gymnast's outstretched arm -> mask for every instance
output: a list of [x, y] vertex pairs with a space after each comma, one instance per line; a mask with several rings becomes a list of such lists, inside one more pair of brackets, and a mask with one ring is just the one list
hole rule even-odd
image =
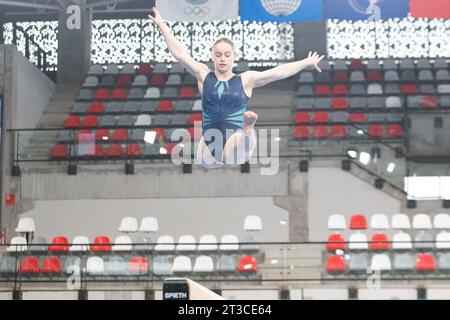
[[157, 25], [160, 30], [171, 53], [182, 65], [188, 69], [188, 71], [200, 81], [203, 81], [204, 78], [210, 70], [209, 70], [208, 66], [202, 63], [198, 62], [189, 55], [185, 47], [181, 42], [176, 39], [168, 27], [165, 23], [158, 10], [154, 6], [153, 8], [154, 16], [149, 15], [149, 18]]
[[308, 57], [302, 60], [297, 61], [280, 65], [274, 68], [264, 71], [260, 72], [256, 71], [248, 71], [243, 73], [242, 76], [245, 86], [251, 89], [254, 88], [263, 86], [269, 83], [287, 78], [295, 74], [308, 67], [314, 67], [319, 73], [321, 70], [318, 66], [319, 62], [324, 58], [324, 55], [320, 56], [315, 52], [309, 52]]

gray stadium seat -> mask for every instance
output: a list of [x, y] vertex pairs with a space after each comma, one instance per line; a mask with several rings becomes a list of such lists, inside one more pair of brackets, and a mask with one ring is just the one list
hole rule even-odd
[[397, 65], [394, 59], [385, 59], [383, 62], [383, 69], [386, 70], [395, 70], [397, 69]]
[[196, 86], [197, 84], [197, 79], [190, 74], [186, 74], [186, 75], [183, 80], [182, 84], [186, 86]]
[[1, 259], [0, 266], [0, 273], [3, 274], [12, 274], [16, 272], [16, 258], [12, 256], [5, 256]]
[[379, 95], [383, 94], [383, 89], [381, 85], [382, 84], [376, 83], [370, 83], [368, 86], [367, 90], [367, 94], [370, 95]]
[[364, 97], [352, 97], [350, 98], [349, 107], [351, 109], [365, 109], [367, 105], [367, 99]]
[[88, 76], [83, 84], [83, 87], [97, 87], [98, 85], [98, 78], [95, 76]]
[[133, 125], [135, 121], [133, 117], [130, 115], [122, 115], [119, 119], [116, 126], [120, 127], [125, 126], [131, 126]]
[[117, 65], [115, 64], [111, 64], [106, 66], [106, 71], [105, 69], [104, 74], [114, 75], [118, 75], [120, 70], [119, 69]]
[[369, 110], [372, 109], [382, 109], [386, 106], [384, 105], [385, 99], [382, 97], [372, 97], [368, 98], [368, 106]]
[[125, 113], [134, 113], [138, 112], [141, 108], [142, 107], [142, 103], [138, 101], [127, 101], [124, 106], [123, 111]]
[[436, 73], [436, 80], [441, 81], [446, 81], [450, 80], [450, 74], [449, 70], [438, 70]]
[[297, 101], [297, 109], [312, 109], [314, 106], [314, 100], [310, 98], [298, 98]]
[[144, 100], [142, 104], [142, 106], [140, 111], [143, 113], [154, 113], [156, 110], [158, 106], [158, 101], [152, 101]]
[[187, 124], [187, 123], [189, 116], [188, 114], [175, 114], [172, 118], [171, 126], [172, 125], [183, 125]]
[[153, 260], [152, 270], [154, 275], [159, 276], [163, 276], [172, 275], [172, 267], [171, 258], [168, 256], [156, 256]]
[[126, 262], [124, 258], [119, 256], [112, 256], [109, 260], [105, 260], [104, 263], [104, 268], [105, 274], [114, 276], [121, 275], [125, 275], [129, 272], [127, 272], [128, 262]]
[[240, 61], [236, 63], [238, 64], [237, 65], [235, 71], [238, 74], [251, 70], [250, 69], [248, 65], [248, 62], [244, 61]]
[[218, 272], [225, 273], [235, 272], [236, 270], [236, 262], [233, 256], [227, 255], [221, 255], [218, 260], [217, 266], [216, 269]]
[[145, 144], [145, 146], [143, 150], [143, 155], [148, 156], [156, 156], [160, 155], [160, 150], [162, 146], [161, 144], [157, 143], [153, 144]]
[[438, 267], [439, 271], [448, 272], [450, 272], [450, 253], [443, 253], [438, 255]]
[[432, 84], [421, 84], [419, 87], [419, 93], [424, 94], [435, 94], [436, 90], [435, 91], [435, 86]]
[[416, 66], [419, 69], [431, 69], [432, 67], [430, 62], [429, 59], [420, 58], [422, 59], [418, 59]]
[[122, 102], [114, 101], [106, 104], [105, 108], [105, 112], [108, 113], [118, 113], [122, 112], [122, 111], [124, 107], [124, 103]]
[[170, 116], [166, 114], [157, 114], [157, 115], [153, 117], [153, 125], [158, 126], [160, 126], [169, 125], [171, 120]]
[[323, 71], [329, 71], [331, 70], [331, 66], [330, 61], [329, 61], [325, 59], [323, 59], [319, 64], [319, 68]]
[[420, 108], [420, 104], [422, 99], [422, 96], [408, 96], [407, 99], [407, 108], [410, 109], [416, 109]]
[[145, 234], [135, 234], [133, 238], [133, 242], [134, 250], [137, 251], [149, 251], [153, 250], [154, 247], [153, 242], [154, 242], [150, 236]]
[[176, 88], [170, 87], [165, 87], [161, 96], [162, 99], [175, 99], [177, 97], [178, 91]]
[[135, 70], [134, 65], [130, 64], [125, 64], [120, 71], [120, 74], [132, 75], [135, 74]]
[[368, 260], [367, 255], [362, 253], [363, 254], [352, 254], [350, 255], [350, 259], [348, 263], [348, 269], [350, 272], [357, 273], [366, 273], [368, 268]]
[[68, 130], [64, 130], [62, 131], [61, 131], [58, 138], [58, 142], [64, 142], [66, 143], [71, 141], [71, 132]]
[[436, 69], [447, 69], [448, 67], [448, 65], [445, 58], [438, 58], [434, 61], [433, 65], [433, 68]]
[[155, 87], [150, 87], [152, 88], [148, 88], [145, 94], [144, 98], [149, 99], [156, 98], [160, 98], [160, 89]]
[[398, 253], [394, 255], [394, 260], [393, 267], [394, 271], [399, 272], [412, 272], [415, 266], [415, 264], [412, 255], [409, 253]]
[[381, 65], [379, 60], [372, 59], [367, 61], [366, 69], [369, 70], [379, 70], [381, 69]]
[[428, 233], [422, 232], [421, 231], [415, 238], [415, 242], [414, 247], [417, 249], [430, 249], [434, 248], [434, 239], [432, 235]]
[[440, 106], [443, 107], [450, 108], [450, 95], [444, 95], [440, 96]]
[[298, 89], [298, 94], [301, 95], [305, 96], [309, 96], [313, 95], [313, 90], [312, 86], [308, 85], [300, 85]]
[[331, 98], [316, 98], [315, 101], [315, 108], [318, 109], [330, 109], [331, 107]]
[[92, 100], [94, 96], [93, 92], [89, 89], [82, 89], [79, 94], [77, 98], [79, 100]]
[[312, 72], [306, 71], [307, 72], [302, 72], [299, 77], [299, 82], [302, 83], [310, 83], [314, 82], [314, 76]]
[[351, 84], [350, 87], [350, 95], [366, 95], [366, 88], [364, 84]]
[[385, 119], [385, 114], [377, 113], [369, 113], [367, 117], [369, 122], [372, 123], [383, 123]]
[[148, 84], [148, 80], [146, 76], [144, 75], [138, 75], [134, 80], [132, 86], [147, 86]]
[[384, 75], [384, 79], [385, 81], [398, 82], [400, 79], [397, 71], [393, 70], [387, 70]]
[[131, 139], [134, 140], [140, 141], [144, 139], [146, 129], [133, 129], [131, 133]]
[[99, 125], [101, 127], [108, 127], [115, 126], [116, 120], [117, 119], [113, 116], [111, 115], [107, 115], [102, 117], [101, 118]]
[[143, 90], [140, 88], [132, 88], [129, 93], [128, 95], [128, 99], [136, 99], [138, 100], [143, 99], [144, 95]]
[[361, 71], [352, 71], [350, 75], [350, 81], [353, 82], [364, 82], [366, 80], [363, 72]]
[[167, 74], [168, 72], [168, 68], [167, 68], [166, 64], [161, 63], [157, 63], [154, 68], [153, 73], [154, 74]]
[[421, 70], [420, 72], [419, 70], [418, 79], [421, 81], [432, 81], [434, 80], [433, 73], [432, 74], [431, 70]]
[[192, 109], [192, 111], [202, 111], [202, 103], [201, 99], [196, 100], [194, 101], [194, 105]]
[[385, 85], [384, 91], [386, 95], [399, 95], [401, 93], [400, 88], [398, 83], [389, 83]]
[[[323, 69], [322, 68], [322, 72], [316, 74], [316, 82], [329, 82], [331, 81], [331, 77], [330, 72]], [[318, 65], [321, 66], [321, 64]]]
[[168, 78], [166, 85], [181, 85], [181, 76], [178, 74], [171, 74]]
[[400, 67], [400, 69], [407, 70], [414, 70], [415, 68], [415, 67], [414, 63], [412, 59], [411, 59], [406, 58], [401, 60], [399, 65]]
[[104, 262], [102, 258], [94, 256], [87, 258], [87, 273], [91, 275], [104, 275]]
[[395, 113], [389, 113], [387, 116], [387, 121], [390, 123], [398, 123], [403, 122], [403, 118], [402, 115]]
[[174, 63], [173, 63], [171, 68], [170, 69], [169, 73], [172, 74], [182, 74], [186, 72], [185, 69], [181, 63], [177, 62], [176, 62]]
[[40, 236], [35, 238], [31, 241], [31, 242], [28, 248], [30, 252], [46, 252], [48, 248], [48, 243], [45, 237]]
[[391, 96], [386, 98], [386, 108], [402, 108], [402, 101], [400, 97], [396, 96]]
[[141, 114], [139, 115], [138, 115], [136, 120], [134, 124], [134, 126], [147, 126], [151, 125], [152, 121], [152, 117], [150, 115], [146, 114]]
[[103, 77], [102, 76], [99, 86], [106, 87], [111, 87], [115, 86], [115, 80], [113, 76], [112, 75], [108, 75]]
[[180, 112], [189, 112], [192, 110], [194, 102], [191, 100], [177, 100], [175, 103], [175, 111]]
[[443, 94], [449, 94], [450, 92], [450, 84], [439, 84], [438, 87], [438, 93]]
[[349, 122], [347, 121], [348, 117], [348, 112], [340, 111], [335, 112], [331, 113], [331, 121], [334, 122], [340, 122], [338, 123]]
[[348, 68], [348, 66], [345, 60], [335, 60], [334, 63], [333, 69], [336, 70], [342, 71], [346, 71]]
[[414, 70], [403, 70], [401, 73], [401, 77], [400, 77], [402, 81], [417, 81], [417, 78]]
[[89, 75], [99, 75], [103, 74], [104, 71], [102, 66], [97, 64], [91, 66], [88, 72]]
[[73, 106], [72, 111], [74, 113], [86, 113], [89, 106], [89, 103], [76, 102]]

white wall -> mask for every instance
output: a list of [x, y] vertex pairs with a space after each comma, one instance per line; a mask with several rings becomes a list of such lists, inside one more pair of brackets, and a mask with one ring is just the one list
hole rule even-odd
[[16, 102], [17, 104], [15, 110], [17, 118], [15, 120], [13, 124], [13, 128], [34, 128], [46, 106], [47, 106], [55, 88], [55, 84], [42, 72], [20, 53], [15, 50], [15, 63], [13, 71], [15, 75], [15, 89], [13, 89], [16, 94]]
[[417, 300], [417, 289], [358, 289], [358, 299], [361, 300]]
[[145, 292], [143, 291], [89, 291], [88, 294], [88, 300], [145, 300]]
[[274, 205], [272, 197], [258, 197], [254, 198], [204, 198], [182, 199], [160, 199], [72, 200], [36, 201], [35, 208], [21, 215], [21, 217], [30, 217], [35, 220], [36, 234], [46, 237], [49, 242], [54, 236], [65, 235], [71, 239], [78, 235], [85, 235], [92, 241], [95, 236], [106, 235], [113, 238], [119, 234], [117, 230], [123, 217], [130, 216], [138, 218], [139, 224], [144, 216], [152, 216], [158, 219], [160, 231], [155, 234], [155, 241], [158, 236], [168, 234], [176, 238], [182, 234], [192, 234], [198, 240], [202, 234], [213, 233], [219, 240], [222, 235], [232, 233], [239, 237], [244, 235], [243, 225], [246, 215], [260, 215], [263, 223], [263, 229], [260, 233], [259, 237], [261, 241], [288, 241], [289, 225], [280, 225], [281, 220], [288, 220], [288, 212]]
[[309, 197], [308, 198], [308, 216], [310, 241], [326, 241], [328, 237], [327, 224], [329, 216], [333, 214], [341, 214], [345, 216], [348, 222], [351, 216], [358, 213], [364, 214], [368, 219], [368, 223], [371, 215], [378, 213], [384, 213], [390, 215], [400, 212], [400, 201], [379, 190], [374, 188], [374, 186], [363, 181], [349, 173], [339, 168], [310, 168], [308, 174]]
[[427, 299], [432, 300], [450, 300], [450, 289], [441, 289], [435, 288], [437, 289], [428, 289], [427, 292]]
[[279, 290], [222, 290], [222, 297], [226, 300], [279, 300]]
[[306, 300], [347, 300], [349, 299], [348, 294], [348, 289], [344, 288], [340, 289], [340, 288], [333, 289], [319, 288], [306, 288], [304, 289], [303, 290], [303, 299]]
[[78, 292], [52, 291], [26, 291], [22, 292], [22, 300], [78, 300]]

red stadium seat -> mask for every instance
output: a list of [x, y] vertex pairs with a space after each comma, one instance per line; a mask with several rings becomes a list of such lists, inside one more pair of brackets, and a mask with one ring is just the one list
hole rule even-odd
[[121, 88], [114, 88], [111, 95], [111, 99], [116, 100], [117, 100], [121, 101], [126, 99], [127, 97], [127, 93], [125, 89]]
[[21, 265], [19, 269], [19, 272], [24, 273], [38, 273], [40, 270], [39, 266], [39, 262], [38, 258], [34, 257], [25, 257], [22, 261]]
[[119, 144], [111, 144], [106, 152], [106, 155], [112, 157], [119, 157], [123, 156], [122, 146]]
[[110, 99], [110, 91], [107, 89], [103, 88], [99, 88], [98, 90], [97, 88], [94, 98], [96, 100], [106, 100]]
[[95, 136], [95, 140], [98, 141], [108, 141], [109, 139], [109, 130], [107, 129], [100, 129], [96, 131]]
[[430, 254], [418, 254], [416, 257], [416, 269], [419, 271], [435, 271], [436, 269], [436, 262], [434, 256]]
[[90, 104], [87, 110], [87, 113], [103, 113], [104, 111], [104, 104], [101, 102], [99, 102], [95, 101]]
[[314, 126], [313, 129], [313, 137], [316, 138], [327, 138], [329, 134], [327, 126], [322, 126], [318, 125], [320, 126]]
[[382, 81], [382, 75], [380, 71], [376, 71], [372, 70], [373, 71], [369, 71], [367, 76], [367, 80], [371, 82], [378, 82]]
[[244, 256], [240, 258], [240, 259], [237, 270], [239, 272], [257, 272], [258, 268], [258, 265], [255, 257], [251, 256]]
[[437, 108], [438, 106], [438, 102], [436, 98], [436, 97], [429, 95], [423, 97], [420, 103], [420, 106], [423, 108]]
[[67, 237], [65, 236], [57, 236], [59, 237], [54, 237], [52, 240], [52, 244], [48, 247], [48, 251], [54, 251], [52, 252], [58, 251], [56, 252], [64, 251], [62, 252], [69, 251], [69, 241]]
[[106, 155], [106, 152], [104, 150], [104, 146], [101, 144], [94, 144], [96, 145], [92, 145], [92, 151], [87, 153], [89, 154], [87, 155], [94, 157], [102, 157]]
[[313, 119], [314, 123], [328, 123], [329, 121], [329, 116], [328, 112], [315, 112], [314, 115]]
[[370, 249], [375, 250], [389, 250], [390, 248], [390, 243], [388, 242], [388, 238], [386, 234], [382, 233], [378, 233], [373, 235], [372, 236], [371, 241], [369, 247]]
[[44, 273], [60, 273], [61, 271], [61, 263], [59, 258], [55, 257], [48, 257], [43, 261], [43, 265], [40, 271]]
[[348, 94], [348, 89], [347, 85], [342, 84], [338, 84], [333, 86], [333, 94], [335, 95], [339, 95]]
[[112, 134], [111, 139], [113, 141], [126, 141], [127, 139], [127, 130], [125, 129], [115, 129]]
[[96, 252], [106, 252], [111, 251], [112, 248], [110, 244], [110, 240], [109, 237], [105, 236], [99, 236], [94, 239], [94, 246], [93, 244], [90, 248], [91, 251]]
[[387, 133], [388, 137], [403, 137], [404, 132], [402, 126], [398, 124], [389, 124], [387, 128]]
[[142, 156], [142, 151], [140, 145], [136, 143], [132, 144], [128, 144], [127, 147], [127, 156]]
[[348, 107], [348, 100], [345, 98], [341, 98], [337, 97], [336, 99], [336, 97], [332, 99], [332, 105], [331, 103], [332, 109], [347, 109]]
[[151, 73], [153, 70], [152, 66], [151, 65], [147, 63], [142, 63], [144, 64], [140, 64], [138, 69], [137, 72], [138, 74], [143, 75]]
[[191, 98], [195, 96], [195, 89], [192, 87], [182, 87], [178, 95], [179, 98]]
[[364, 70], [364, 65], [361, 59], [352, 59], [350, 65], [350, 69], [355, 70]]
[[346, 71], [335, 71], [333, 78], [333, 81], [336, 82], [348, 82], [349, 79], [348, 74]]
[[317, 95], [330, 95], [331, 93], [330, 89], [328, 85], [318, 85], [315, 89], [316, 96]]
[[68, 154], [68, 149], [67, 145], [54, 145], [52, 149], [50, 155], [50, 157], [55, 158], [67, 158], [69, 153]]
[[346, 126], [342, 125], [333, 125], [332, 128], [331, 132], [331, 136], [334, 138], [344, 138], [348, 136], [348, 135], [347, 131]]
[[117, 86], [126, 87], [128, 87], [132, 85], [132, 81], [130, 76], [128, 75], [120, 75], [117, 81]]
[[159, 101], [158, 108], [157, 107], [157, 112], [173, 112], [174, 110], [173, 101], [167, 100], [161, 100], [163, 101]]
[[367, 118], [365, 114], [363, 113], [350, 113], [348, 117], [348, 120], [351, 122], [366, 122], [367, 120]]
[[188, 119], [188, 124], [191, 125], [195, 125], [195, 122], [202, 122], [203, 118], [202, 119], [202, 114], [200, 113], [193, 113], [193, 115], [192, 113]]
[[88, 142], [96, 140], [94, 135], [90, 129], [84, 129], [79, 131], [78, 131], [76, 135], [76, 141], [81, 142]]
[[86, 116], [81, 123], [81, 127], [98, 127], [98, 121], [99, 123], [97, 116]]
[[310, 114], [307, 112], [297, 112], [295, 118], [295, 122], [298, 123], [310, 123], [311, 119], [310, 118]]
[[164, 141], [165, 134], [165, 130], [162, 128], [153, 128], [150, 130], [156, 132], [156, 136], [155, 139], [156, 141], [160, 141], [160, 142]]
[[64, 123], [64, 127], [66, 128], [75, 127], [79, 127], [80, 125], [80, 117], [78, 116], [73, 115], [69, 115], [66, 119]]
[[384, 137], [384, 129], [382, 125], [378, 124], [373, 124], [369, 126], [368, 131], [369, 136], [373, 137], [377, 137], [379, 138]]
[[327, 245], [326, 247], [328, 251], [342, 250], [346, 250], [346, 244], [343, 235], [339, 234], [331, 234], [328, 238]]
[[309, 128], [306, 126], [296, 126], [293, 131], [293, 137], [301, 139], [304, 139], [309, 137]]
[[417, 86], [418, 85], [404, 84], [406, 85], [402, 85], [401, 90], [403, 94], [417, 94], [418, 91]]
[[159, 75], [159, 74], [157, 75], [153, 75], [149, 81], [149, 85], [152, 86], [161, 86], [165, 85], [166, 81], [165, 77], [163, 75]]
[[340, 273], [345, 271], [346, 270], [346, 266], [345, 261], [343, 256], [338, 255], [328, 256], [326, 267], [327, 271], [331, 273]]
[[134, 256], [136, 257], [131, 257], [130, 264], [129, 262], [128, 272], [133, 273], [144, 274], [148, 272], [148, 262], [147, 258], [140, 256]]
[[353, 230], [366, 230], [367, 228], [367, 221], [365, 216], [363, 215], [358, 214], [352, 216], [350, 222], [350, 229]]

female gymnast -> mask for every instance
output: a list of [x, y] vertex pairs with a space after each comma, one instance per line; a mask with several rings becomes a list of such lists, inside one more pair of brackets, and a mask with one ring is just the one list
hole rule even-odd
[[324, 57], [310, 51], [308, 57], [302, 60], [284, 64], [262, 72], [254, 71], [247, 71], [241, 74], [237, 75], [232, 72], [234, 62], [237, 57], [234, 44], [229, 38], [223, 38], [217, 39], [212, 47], [212, 58], [215, 70], [211, 71], [208, 66], [193, 59], [188, 53], [185, 47], [173, 35], [157, 9], [153, 6], [153, 15], [148, 16], [160, 30], [171, 53], [198, 81], [198, 88], [202, 95], [202, 137], [199, 142], [195, 161], [206, 168], [217, 168], [226, 164], [237, 165], [245, 163], [249, 160], [256, 146], [256, 138], [254, 126], [258, 118], [257, 114], [251, 111], [247, 111], [247, 105], [254, 88], [261, 87], [274, 81], [287, 78], [308, 67], [312, 67], [321, 72], [318, 64]]

